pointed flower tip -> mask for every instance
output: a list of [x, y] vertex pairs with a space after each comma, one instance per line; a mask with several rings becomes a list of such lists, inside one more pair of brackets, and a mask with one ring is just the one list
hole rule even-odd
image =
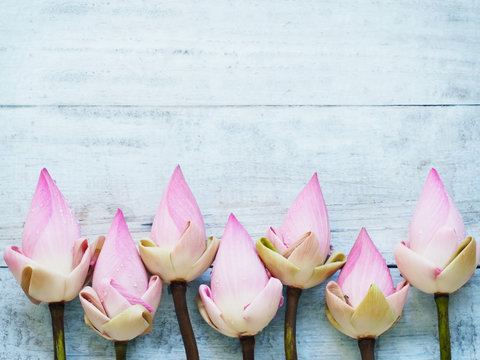
[[188, 193], [188, 185], [184, 177], [181, 169], [179, 165], [177, 165], [174, 170], [169, 181], [167, 188], [167, 193], [173, 190], [174, 192], [178, 191], [183, 194], [186, 190]]
[[233, 213], [231, 213], [228, 220], [222, 237], [222, 241], [231, 238], [244, 238], [248, 239], [253, 243], [250, 236], [246, 230], [243, 226], [237, 219]]
[[36, 192], [40, 190], [40, 191], [44, 191], [48, 192], [51, 197], [54, 193], [58, 193], [60, 195], [60, 199], [63, 199], [63, 202], [66, 202], [57, 185], [55, 181], [51, 176], [46, 168], [42, 168], [37, 185], [37, 187]]
[[376, 248], [367, 231], [365, 227], [362, 227], [358, 236], [355, 242], [354, 247], [366, 244], [375, 248], [376, 250]]
[[44, 167], [41, 171], [41, 175], [43, 176], [50, 177], [50, 175], [47, 169], [45, 168]]
[[297, 195], [297, 200], [300, 199], [315, 198], [315, 199], [319, 198], [321, 202], [324, 202], [323, 197], [322, 191], [319, 183], [317, 173], [314, 173], [314, 174], [310, 180], [305, 186], [298, 196]]
[[429, 173], [426, 181], [426, 185], [424, 186], [438, 186], [443, 188], [445, 186], [444, 185], [438, 173], [435, 168], [432, 168]]
[[373, 242], [365, 228], [362, 228], [353, 246], [347, 259], [347, 263], [353, 264], [360, 260], [360, 256], [365, 256], [369, 258], [377, 264], [383, 264], [386, 268], [386, 263], [383, 257]]
[[[197, 207], [196, 201], [186, 180], [178, 164], [171, 177], [168, 185], [166, 191], [169, 206], [178, 206], [177, 201], [187, 201], [187, 203], [195, 203], [195, 207]], [[177, 200], [172, 200], [174, 198]]]
[[347, 261], [340, 273], [337, 282], [345, 294], [349, 296], [351, 302], [355, 307], [359, 305], [371, 286], [375, 283], [386, 297], [394, 292], [393, 281], [389, 270], [383, 257], [373, 242], [365, 228], [362, 228], [348, 256]]
[[50, 184], [54, 184], [55, 186], [55, 183], [51, 177], [47, 169], [45, 168], [43, 168], [40, 173], [38, 184], [43, 184], [47, 185]]
[[114, 218], [112, 222], [110, 230], [107, 236], [107, 238], [113, 236], [116, 232], [116, 239], [120, 235], [127, 235], [127, 237], [131, 237], [131, 236], [129, 232], [127, 224], [122, 211], [118, 209]]
[[312, 176], [307, 185], [305, 186], [307, 187], [311, 186], [317, 188], [317, 187], [320, 188], [317, 172], [315, 172]]
[[185, 181], [182, 170], [181, 169], [180, 165], [177, 165], [174, 170], [173, 174], [172, 175], [171, 181], [175, 180], [178, 181]]
[[[306, 201], [308, 203], [311, 201], [308, 199], [315, 199], [319, 198], [323, 199], [323, 197], [318, 179], [317, 174], [318, 173], [314, 173], [314, 174], [307, 184], [303, 188], [297, 196], [294, 201], [292, 208], [296, 203], [301, 204]], [[302, 206], [302, 209], [307, 210], [304, 206]]]
[[242, 231], [246, 232], [246, 231], [240, 223], [233, 213], [232, 212], [229, 216], [224, 232], [224, 237], [226, 233]]
[[117, 213], [116, 211], [113, 221], [113, 223], [116, 223], [120, 221], [124, 220], [124, 216], [122, 211], [121, 209], [117, 209]]
[[429, 176], [434, 176], [439, 177], [438, 173], [436, 169], [432, 167], [429, 173]]

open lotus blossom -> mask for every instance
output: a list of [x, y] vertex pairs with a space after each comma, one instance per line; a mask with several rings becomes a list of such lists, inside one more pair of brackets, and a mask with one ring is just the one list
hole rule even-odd
[[204, 272], [211, 264], [214, 258], [220, 241], [212, 237], [207, 240], [202, 216], [196, 201], [184, 178], [179, 166], [177, 166], [166, 189], [153, 222], [151, 233], [151, 239], [141, 239], [139, 246], [142, 259], [149, 271], [160, 276], [167, 285], [173, 281], [184, 281], [189, 282]]
[[127, 341], [151, 331], [153, 317], [160, 301], [162, 290], [162, 283], [159, 277], [155, 275], [149, 279], [134, 242], [129, 231], [122, 212], [118, 210], [109, 231], [95, 268], [93, 276], [92, 287], [87, 286], [80, 293], [80, 300], [85, 312], [85, 322], [97, 333], [108, 340]]
[[363, 227], [336, 282], [330, 281], [326, 287], [326, 315], [333, 326], [343, 333], [353, 338], [359, 339], [366, 338], [375, 338], [389, 329], [400, 317], [405, 303], [409, 287], [408, 281], [402, 281], [394, 288], [392, 277], [384, 259], [371, 240], [366, 230]]
[[265, 238], [261, 238], [256, 241], [256, 246], [259, 254], [269, 271], [286, 285], [301, 289], [305, 289], [318, 285], [340, 268], [346, 261], [345, 255], [337, 251], [330, 252], [330, 231], [327, 211], [316, 173], [294, 201], [288, 212], [284, 221], [279, 230], [270, 227]]
[[53, 303], [69, 301], [76, 297], [85, 283], [89, 268], [94, 262], [97, 242], [89, 246], [87, 239], [81, 237], [80, 228], [76, 218], [60, 191], [46, 169], [42, 169], [25, 224], [22, 239], [22, 248], [12, 246], [5, 249], [4, 256], [5, 261], [26, 294], [33, 303], [38, 304], [42, 302]]
[[281, 304], [282, 298], [282, 284], [278, 279], [269, 276], [255, 249], [252, 239], [232, 213], [228, 220], [213, 267], [211, 278], [211, 286], [201, 285], [197, 302], [201, 314], [205, 321], [215, 329], [225, 335], [232, 337], [243, 337], [255, 335], [263, 329], [273, 318]]
[[480, 259], [480, 247], [477, 248], [474, 238], [470, 236], [466, 237], [466, 232], [462, 218], [450, 196], [444, 186], [436, 170], [432, 168], [429, 174], [414, 213], [410, 227], [409, 241], [397, 245], [395, 249], [395, 260], [402, 275], [414, 286], [426, 293], [443, 293], [448, 294], [454, 292], [466, 283], [474, 273], [476, 266]]

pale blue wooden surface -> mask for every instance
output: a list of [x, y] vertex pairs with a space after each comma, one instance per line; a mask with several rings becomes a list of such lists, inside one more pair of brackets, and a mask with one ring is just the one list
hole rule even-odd
[[[438, 170], [464, 218], [468, 234], [480, 238], [479, 146], [480, 142], [480, 3], [467, 1], [419, 1], [275, 2], [249, 1], [163, 2], [95, 1], [6, 1], [0, 4], [0, 254], [7, 245], [20, 244], [22, 229], [40, 169], [47, 167], [79, 218], [83, 234], [91, 238], [106, 233], [117, 208], [122, 208], [135, 241], [148, 234], [159, 200], [175, 165], [179, 163], [200, 205], [209, 235], [221, 236], [228, 214], [233, 211], [254, 238], [263, 235], [268, 226], [280, 224], [292, 200], [316, 170], [329, 210], [333, 245], [347, 254], [361, 227], [365, 226], [389, 264], [393, 266], [393, 245], [407, 238], [410, 219], [430, 166]], [[26, 298], [1, 259], [0, 264], [0, 359], [51, 359], [50, 315], [45, 305], [35, 307]], [[435, 311], [432, 297], [412, 288], [401, 321], [377, 342], [378, 359], [438, 359]], [[358, 359], [356, 343], [331, 327], [324, 316], [324, 285], [303, 292], [298, 317], [298, 346], [300, 359]], [[470, 282], [450, 299], [453, 359], [480, 359], [480, 269]], [[170, 297], [165, 289], [152, 333], [130, 343], [130, 359], [183, 359], [183, 350]], [[114, 348], [84, 325], [80, 303], [76, 300], [67, 305], [66, 329], [68, 358], [76, 359], [112, 359]], [[241, 359], [238, 342], [217, 333], [202, 321], [193, 302], [199, 285], [209, 280], [208, 272], [189, 286], [188, 301], [202, 359]], [[257, 359], [282, 359], [283, 308], [257, 340]], [[397, 269], [392, 269], [396, 283], [400, 280]]]

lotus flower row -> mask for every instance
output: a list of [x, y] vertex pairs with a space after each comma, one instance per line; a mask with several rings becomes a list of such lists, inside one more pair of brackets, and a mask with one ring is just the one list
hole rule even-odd
[[480, 259], [480, 251], [473, 237], [467, 237], [462, 218], [435, 170], [431, 170], [411, 222], [409, 239], [395, 247], [395, 260], [405, 280], [394, 286], [388, 267], [366, 231], [362, 229], [348, 257], [332, 248], [327, 210], [316, 173], [294, 201], [280, 227], [269, 227], [265, 236], [255, 242], [232, 213], [228, 219], [221, 241], [214, 237], [207, 238], [204, 222], [198, 205], [181, 172], [177, 166], [162, 198], [152, 226], [150, 238], [140, 239], [137, 249], [121, 210], [116, 213], [106, 238], [101, 237], [90, 244], [82, 237], [77, 219], [46, 169], [42, 170], [23, 231], [22, 247], [12, 246], [5, 250], [4, 259], [26, 295], [34, 304], [70, 301], [78, 295], [85, 312], [85, 322], [99, 335], [109, 340], [126, 341], [151, 331], [153, 319], [162, 295], [162, 285], [178, 281], [190, 282], [206, 271], [214, 261], [210, 285], [200, 285], [197, 304], [204, 321], [222, 334], [232, 337], [252, 336], [259, 332], [272, 320], [283, 301], [282, 285], [306, 290], [320, 284], [341, 268], [337, 281], [326, 284], [326, 317], [339, 331], [353, 338], [375, 338], [389, 329], [401, 316], [410, 284], [427, 293], [452, 293], [461, 287], [472, 275]]

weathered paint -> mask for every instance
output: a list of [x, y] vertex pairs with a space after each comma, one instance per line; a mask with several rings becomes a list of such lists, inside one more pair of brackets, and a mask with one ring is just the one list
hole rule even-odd
[[[208, 235], [221, 236], [229, 213], [234, 211], [254, 239], [264, 235], [268, 226], [281, 224], [290, 203], [316, 170], [329, 211], [333, 246], [347, 254], [362, 226], [366, 227], [388, 264], [393, 267], [393, 246], [407, 238], [410, 219], [430, 167], [436, 167], [465, 220], [467, 233], [480, 238], [480, 186], [479, 179], [480, 105], [480, 3], [462, 0], [437, 2], [404, 1], [290, 2], [233, 1], [179, 2], [82, 1], [76, 3], [49, 1], [3, 1], [0, 8], [0, 254], [7, 245], [20, 245], [23, 225], [40, 170], [47, 166], [79, 219], [84, 235], [92, 238], [106, 233], [117, 208], [122, 208], [135, 240], [147, 235], [162, 194], [175, 165], [179, 162], [204, 214]], [[47, 307], [32, 305], [1, 260], [0, 265], [0, 360], [52, 359], [51, 325]], [[439, 358], [435, 303], [432, 296], [411, 289], [402, 319], [377, 341], [377, 358], [426, 359]], [[359, 357], [356, 342], [335, 330], [325, 318], [324, 285], [302, 292], [297, 319], [297, 348], [300, 359], [350, 359]], [[480, 269], [466, 286], [450, 297], [450, 317], [453, 359], [480, 359], [480, 329], [479, 314]], [[132, 359], [181, 359], [185, 356], [170, 294], [165, 291], [151, 333], [128, 344], [128, 356]], [[81, 306], [77, 299], [66, 305], [65, 335], [68, 359], [113, 359], [114, 345], [96, 335], [84, 324]], [[209, 280], [208, 272], [189, 286], [187, 300], [202, 359], [240, 359], [239, 341], [219, 335], [202, 320], [196, 309], [195, 298], [199, 285]], [[259, 360], [282, 358], [284, 307], [268, 327], [256, 337], [256, 355]], [[400, 279], [397, 269], [392, 269], [397, 283]]]

